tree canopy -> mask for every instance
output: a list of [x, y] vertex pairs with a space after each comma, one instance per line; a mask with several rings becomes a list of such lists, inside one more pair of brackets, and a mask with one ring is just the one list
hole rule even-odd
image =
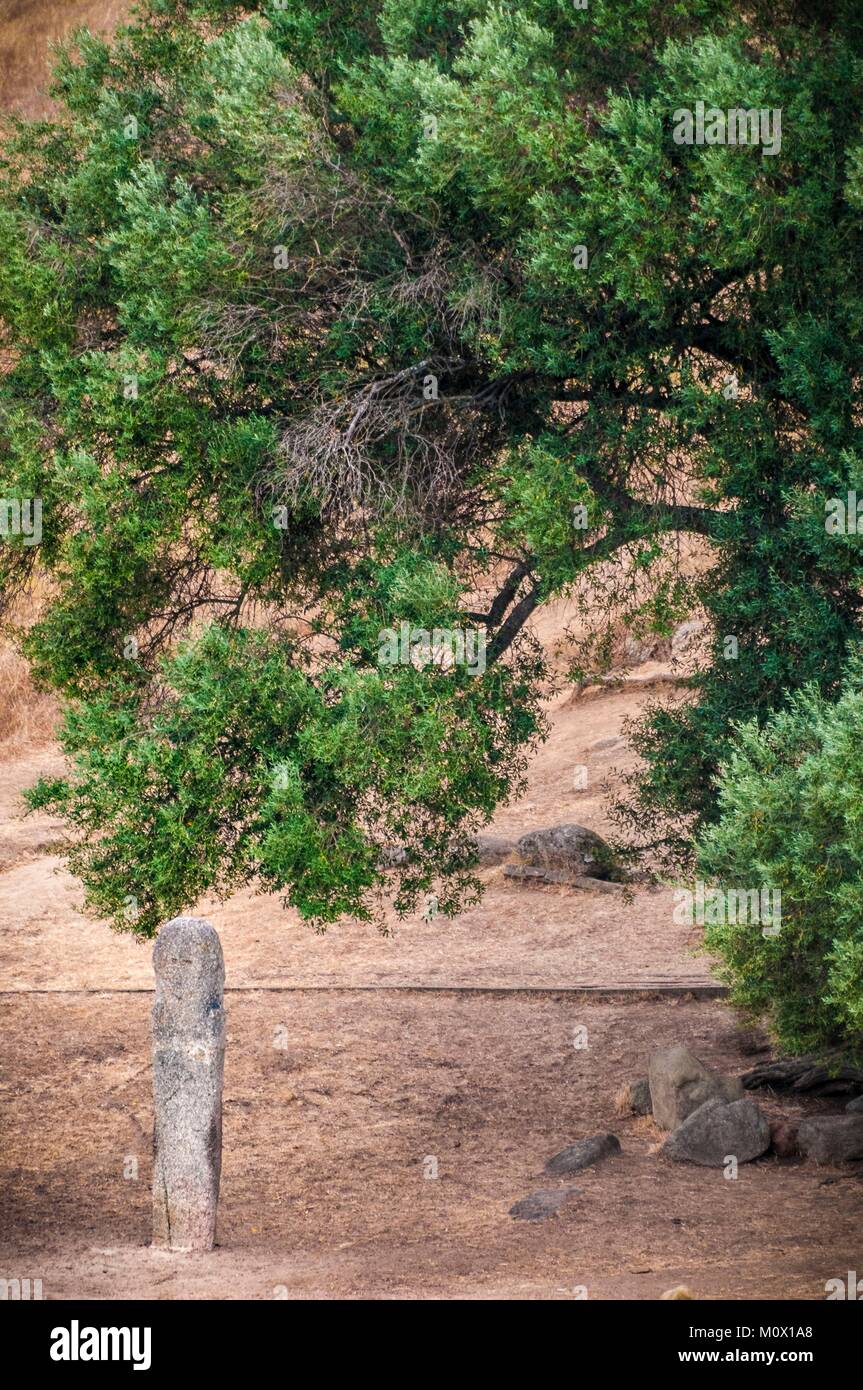
[[[808, 5], [689, 1], [573, 0], [343, 0], [249, 4], [149, 0], [111, 43], [82, 31], [57, 57], [54, 121], [14, 124], [0, 157], [1, 497], [42, 500], [41, 544], [10, 536], [0, 548], [0, 579], [7, 613], [37, 565], [48, 581], [44, 613], [21, 637], [37, 680], [65, 696], [69, 777], [40, 784], [33, 802], [58, 808], [78, 834], [71, 858], [97, 911], [145, 935], [200, 895], [255, 878], [316, 922], [375, 914], [386, 844], [404, 844], [395, 901], [406, 912], [434, 885], [447, 912], [474, 894], [471, 834], [517, 786], [530, 744], [541, 735], [542, 656], [524, 627], [539, 604], [567, 592], [662, 633], [699, 602], [710, 616], [711, 646], [686, 705], [651, 710], [635, 736], [646, 762], [623, 814], [645, 844], [683, 854], [689, 830], [716, 818], [715, 776], [738, 718], [764, 718], [806, 682], [835, 693], [858, 626], [863, 563], [855, 537], [825, 530], [825, 501], [860, 487], [863, 15], [854, 1]], [[381, 660], [381, 633], [485, 633], [483, 671], [463, 661]], [[707, 109], [773, 114], [772, 141], [681, 143], [681, 116]], [[700, 569], [679, 564], [687, 534], [705, 548]]]

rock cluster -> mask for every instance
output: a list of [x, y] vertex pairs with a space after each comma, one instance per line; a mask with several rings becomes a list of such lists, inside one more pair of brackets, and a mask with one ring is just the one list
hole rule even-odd
[[[820, 1164], [839, 1164], [863, 1159], [863, 1095], [849, 1101], [843, 1114], [822, 1115], [804, 1119], [799, 1124], [785, 1120], [771, 1124], [762, 1110], [743, 1090], [748, 1078], [733, 1077], [711, 1070], [685, 1047], [677, 1045], [659, 1050], [650, 1058], [648, 1076], [635, 1079], [618, 1094], [616, 1107], [619, 1114], [640, 1115], [651, 1114], [657, 1126], [668, 1133], [660, 1150], [667, 1159], [726, 1169], [732, 1159], [737, 1166], [758, 1158], [770, 1150], [780, 1159], [800, 1155]], [[573, 1142], [547, 1160], [544, 1172], [559, 1177], [570, 1176], [621, 1153], [621, 1144], [614, 1134], [601, 1133]], [[535, 1221], [551, 1217], [580, 1192], [575, 1186], [541, 1189], [515, 1203], [509, 1211], [514, 1218]], [[764, 1072], [775, 1075], [775, 1064], [765, 1064]]]

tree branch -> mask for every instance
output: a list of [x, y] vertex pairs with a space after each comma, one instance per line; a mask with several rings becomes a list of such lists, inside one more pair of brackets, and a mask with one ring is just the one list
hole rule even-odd
[[488, 661], [491, 665], [500, 658], [511, 645], [539, 603], [540, 585], [536, 584], [523, 597], [512, 611], [493, 638], [488, 651]]

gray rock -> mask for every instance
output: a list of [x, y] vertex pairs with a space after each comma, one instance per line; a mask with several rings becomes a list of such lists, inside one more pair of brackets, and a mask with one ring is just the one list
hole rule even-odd
[[727, 1102], [738, 1101], [743, 1095], [743, 1086], [739, 1079], [712, 1072], [684, 1046], [676, 1045], [659, 1051], [651, 1057], [649, 1065], [649, 1083], [653, 1117], [660, 1129], [673, 1131], [693, 1112], [708, 1101], [715, 1098]]
[[690, 1114], [666, 1140], [662, 1148], [663, 1155], [678, 1161], [686, 1161], [710, 1167], [723, 1167], [731, 1155], [740, 1163], [750, 1161], [764, 1153], [769, 1146], [771, 1138], [769, 1121], [753, 1100], [747, 1098], [730, 1103], [715, 1099], [709, 1101]]
[[798, 1142], [801, 1153], [820, 1164], [839, 1164], [863, 1158], [863, 1114], [852, 1113], [838, 1116], [825, 1116], [804, 1120], [798, 1127]]
[[698, 641], [705, 629], [705, 622], [698, 620], [688, 620], [678, 625], [671, 639], [671, 652], [673, 657], [678, 658], [688, 652]]
[[655, 634], [647, 634], [642, 637], [638, 637], [633, 634], [628, 634], [624, 642], [623, 651], [623, 659], [627, 665], [639, 665], [652, 660], [665, 659], [671, 654], [671, 639], [659, 637]]
[[580, 1191], [575, 1187], [553, 1189], [542, 1189], [516, 1202], [510, 1209], [509, 1214], [516, 1219], [532, 1221], [543, 1220], [555, 1215], [561, 1207], [574, 1197]]
[[845, 1108], [847, 1114], [863, 1114], [863, 1096], [858, 1096], [848, 1102]]
[[613, 1134], [607, 1133], [589, 1137], [563, 1149], [549, 1160], [545, 1166], [545, 1171], [552, 1174], [568, 1174], [578, 1172], [622, 1150], [619, 1141]]
[[153, 1013], [154, 1111], [153, 1244], [175, 1250], [210, 1250], [214, 1246], [221, 1163], [222, 1093], [225, 1039], [224, 968], [220, 939], [210, 923], [196, 918], [176, 918], [161, 929], [152, 956], [157, 985]]
[[519, 856], [525, 865], [542, 868], [564, 870], [574, 874], [590, 876], [601, 879], [622, 879], [623, 874], [613, 850], [600, 836], [580, 825], [569, 823], [529, 832], [519, 839], [516, 847]]
[[628, 1113], [640, 1116], [652, 1114], [652, 1102], [649, 1081], [647, 1077], [641, 1077], [629, 1085], [626, 1089], [624, 1107]]
[[515, 851], [515, 839], [505, 837], [481, 835], [477, 837], [476, 844], [480, 866], [490, 866], [502, 863]]
[[380, 862], [382, 867], [386, 869], [405, 866], [408, 862], [408, 855], [407, 851], [403, 846], [393, 845], [382, 846], [380, 853]]

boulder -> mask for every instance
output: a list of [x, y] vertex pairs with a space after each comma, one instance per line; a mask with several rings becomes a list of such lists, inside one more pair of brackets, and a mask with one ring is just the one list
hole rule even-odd
[[863, 1096], [858, 1096], [848, 1102], [845, 1108], [847, 1114], [863, 1114]]
[[574, 874], [621, 881], [624, 875], [612, 848], [596, 833], [573, 822], [528, 832], [518, 840], [516, 848], [521, 861], [528, 866], [565, 871]]
[[563, 1188], [539, 1190], [515, 1203], [510, 1209], [509, 1214], [515, 1219], [534, 1221], [543, 1220], [555, 1215], [561, 1207], [579, 1193], [576, 1187]]
[[637, 1080], [631, 1087], [630, 1106], [633, 1114], [640, 1115], [652, 1115], [652, 1102], [649, 1079], [645, 1076]]
[[851, 1114], [824, 1116], [805, 1120], [799, 1125], [798, 1136], [800, 1151], [807, 1157], [821, 1164], [839, 1164], [863, 1158], [863, 1114]]
[[670, 639], [661, 637], [655, 634], [647, 634], [640, 637], [630, 633], [626, 636], [623, 646], [623, 660], [628, 665], [639, 665], [649, 661], [667, 659], [671, 652], [671, 644]]
[[659, 1051], [651, 1057], [649, 1067], [649, 1081], [653, 1118], [662, 1130], [674, 1130], [694, 1111], [711, 1099], [734, 1103], [744, 1095], [741, 1080], [711, 1071], [684, 1046], [676, 1045]]
[[380, 853], [380, 862], [382, 867], [386, 869], [405, 866], [409, 863], [407, 850], [402, 846], [392, 845], [382, 846]]
[[671, 656], [676, 659], [688, 654], [701, 639], [705, 629], [705, 622], [698, 620], [689, 620], [679, 624], [671, 637]]
[[619, 1141], [613, 1134], [606, 1133], [589, 1137], [563, 1149], [549, 1160], [545, 1166], [546, 1172], [559, 1175], [578, 1172], [622, 1150]]
[[479, 835], [476, 841], [476, 845], [480, 866], [493, 866], [504, 862], [515, 851], [515, 840], [508, 837]]
[[730, 1156], [740, 1163], [751, 1161], [765, 1152], [770, 1144], [770, 1127], [767, 1118], [753, 1101], [747, 1098], [730, 1103], [717, 1099], [710, 1100], [691, 1113], [666, 1140], [661, 1153], [674, 1160], [690, 1162], [711, 1167], [723, 1167]]
[[787, 1121], [780, 1121], [771, 1124], [771, 1146], [774, 1153], [781, 1158], [789, 1158], [799, 1154], [798, 1127], [795, 1123]]

